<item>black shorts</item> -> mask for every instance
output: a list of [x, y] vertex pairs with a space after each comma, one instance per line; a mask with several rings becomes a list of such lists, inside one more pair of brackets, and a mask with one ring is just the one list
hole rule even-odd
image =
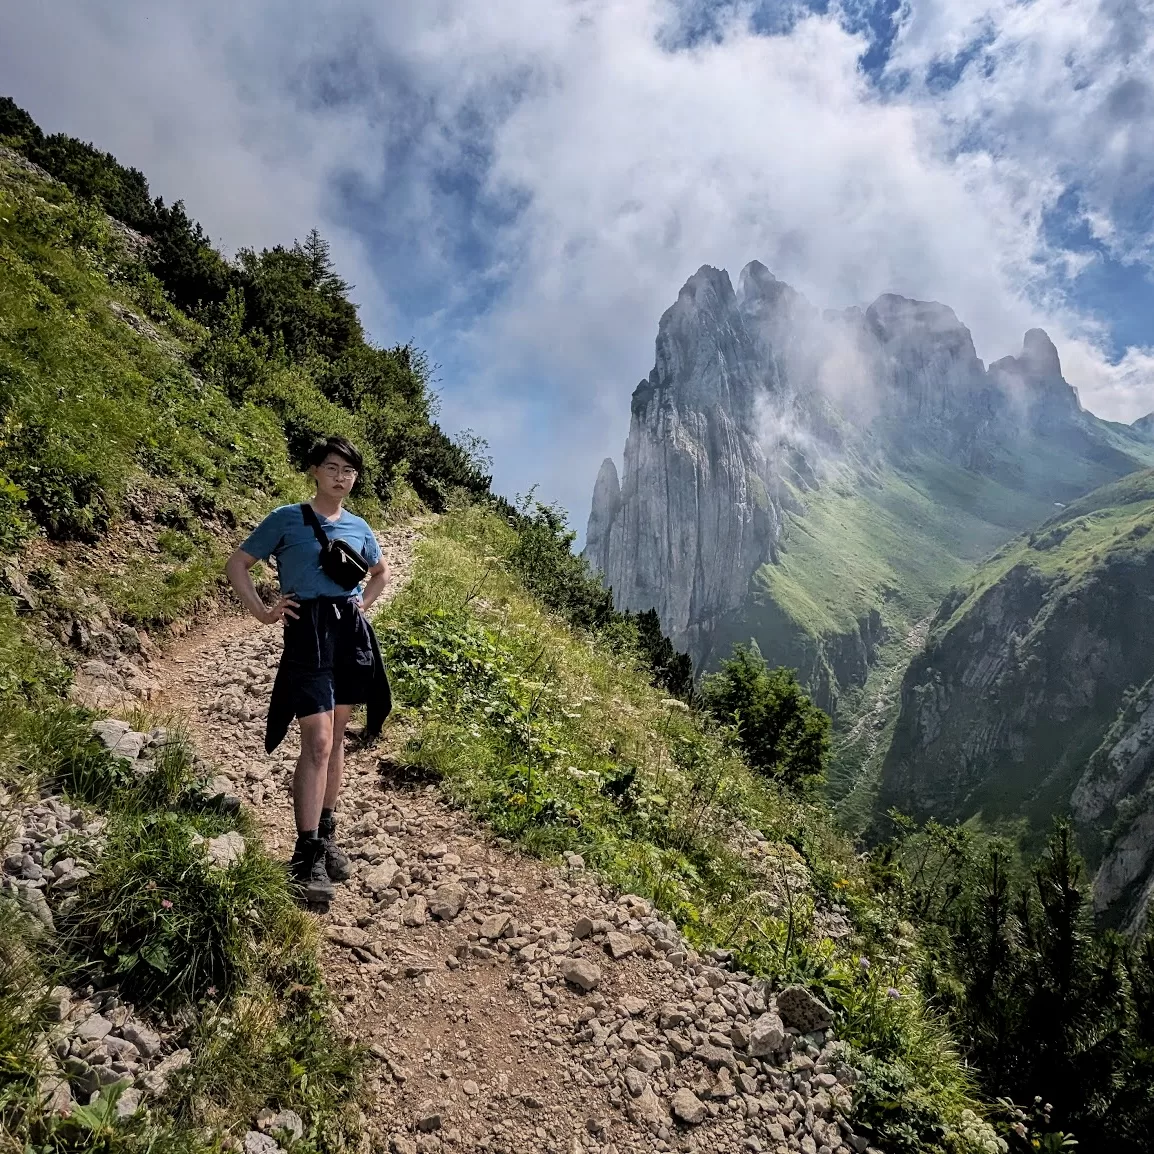
[[294, 714], [298, 718], [331, 711], [338, 705], [354, 705], [367, 702], [373, 673], [373, 656], [367, 619], [355, 602], [347, 598], [318, 598], [301, 602], [296, 620], [286, 616], [281, 671], [287, 676]]

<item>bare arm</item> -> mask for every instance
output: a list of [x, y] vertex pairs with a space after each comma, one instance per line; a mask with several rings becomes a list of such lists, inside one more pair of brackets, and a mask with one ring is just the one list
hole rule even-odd
[[295, 619], [298, 615], [291, 611], [299, 606], [297, 602], [282, 596], [273, 607], [267, 607], [259, 596], [252, 580], [250, 571], [258, 559], [237, 548], [225, 564], [225, 573], [232, 587], [242, 603], [251, 615], [264, 624], [273, 624], [287, 616]]
[[389, 571], [387, 563], [383, 557], [380, 561], [369, 569], [369, 579], [361, 595], [362, 608], [366, 610], [378, 599], [388, 583]]

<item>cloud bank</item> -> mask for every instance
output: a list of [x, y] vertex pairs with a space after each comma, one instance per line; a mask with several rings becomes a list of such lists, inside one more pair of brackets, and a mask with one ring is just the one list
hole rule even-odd
[[348, 0], [318, 8], [301, 0], [184, 6], [135, 0], [57, 0], [57, 4], [12, 6], [0, 15], [0, 65], [7, 89], [47, 127], [88, 137], [146, 171], [159, 193], [179, 197], [226, 247], [291, 240], [316, 224], [331, 237], [371, 331], [384, 343], [415, 337], [440, 363], [446, 427], [472, 426], [492, 442], [499, 485], [512, 493], [538, 481], [582, 522], [599, 459], [621, 451], [632, 385], [650, 370], [656, 322], [689, 274], [705, 262], [737, 270], [755, 257], [822, 307], [866, 303], [882, 291], [947, 302], [969, 326], [986, 361], [1018, 351], [1024, 329], [1040, 324], [1052, 334], [1085, 405], [1104, 416], [1129, 420], [1154, 407], [1154, 348], [1135, 346], [1111, 362], [1108, 322], [1069, 292], [1080, 269], [1104, 258], [1143, 266], [1154, 258], [1154, 189], [1153, 0], [910, 1], [883, 69], [866, 72], [869, 6], [815, 13], [781, 4], [766, 35], [765, 6], [657, 0], [426, 0], [419, 5]]

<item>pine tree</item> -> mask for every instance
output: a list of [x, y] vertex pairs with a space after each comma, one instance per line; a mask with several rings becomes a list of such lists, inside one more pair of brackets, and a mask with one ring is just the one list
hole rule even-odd
[[321, 236], [318, 229], [314, 227], [309, 231], [303, 244], [299, 244], [295, 247], [306, 258], [308, 265], [308, 274], [307, 287], [331, 296], [343, 296], [353, 287], [335, 274], [330, 243]]

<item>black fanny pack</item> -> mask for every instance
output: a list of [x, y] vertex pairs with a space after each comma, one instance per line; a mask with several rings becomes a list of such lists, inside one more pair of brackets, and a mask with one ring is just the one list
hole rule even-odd
[[313, 508], [307, 503], [301, 505], [302, 514], [306, 523], [311, 527], [321, 547], [320, 564], [322, 571], [342, 589], [353, 590], [368, 574], [371, 567], [362, 554], [347, 542], [339, 538], [329, 538], [322, 528]]

